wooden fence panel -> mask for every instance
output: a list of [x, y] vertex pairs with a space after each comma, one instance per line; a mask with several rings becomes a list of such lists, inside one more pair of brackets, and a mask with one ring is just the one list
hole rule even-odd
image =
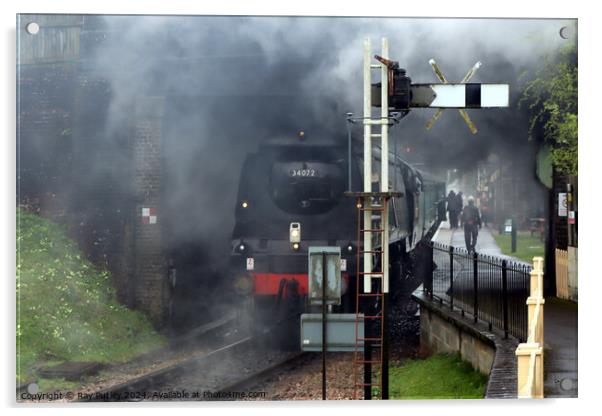
[[556, 279], [557, 297], [563, 299], [570, 299], [568, 281], [568, 252], [560, 249], [555, 249], [556, 275]]

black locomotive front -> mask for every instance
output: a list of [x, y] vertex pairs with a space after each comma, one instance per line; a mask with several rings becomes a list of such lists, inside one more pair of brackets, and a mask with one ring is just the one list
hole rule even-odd
[[[238, 287], [244, 287], [253, 294], [256, 305], [265, 305], [268, 309], [296, 298], [302, 304], [308, 288], [307, 268], [308, 264], [307, 255], [309, 246], [340, 246], [342, 255], [343, 289], [348, 288], [349, 274], [355, 272], [356, 214], [353, 200], [345, 196], [348, 166], [345, 147], [332, 145], [298, 142], [294, 143], [263, 145], [257, 152], [248, 155], [241, 173], [236, 211], [236, 222], [232, 237], [231, 265]], [[360, 175], [356, 165], [351, 168], [356, 181]]]

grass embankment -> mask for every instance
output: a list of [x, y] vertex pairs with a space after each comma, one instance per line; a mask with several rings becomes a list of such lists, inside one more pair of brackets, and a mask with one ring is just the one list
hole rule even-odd
[[100, 270], [85, 259], [76, 244], [68, 238], [62, 226], [20, 209], [17, 214], [17, 382], [36, 380], [35, 369], [46, 365], [68, 361], [121, 362], [165, 344], [164, 338], [157, 333], [143, 313], [131, 310], [117, 302], [108, 272]]
[[410, 360], [398, 366], [390, 366], [390, 398], [395, 399], [467, 399], [484, 397], [487, 377], [474, 369], [469, 363], [462, 360], [458, 355], [437, 354], [425, 359]]
[[500, 234], [496, 232], [492, 232], [494, 238], [497, 244], [503, 253], [509, 256], [515, 257], [527, 263], [532, 263], [533, 257], [538, 256], [544, 257], [545, 248], [544, 241], [543, 243], [536, 232], [532, 238], [529, 231], [518, 231], [517, 236], [517, 251], [514, 253], [511, 252], [511, 234]]

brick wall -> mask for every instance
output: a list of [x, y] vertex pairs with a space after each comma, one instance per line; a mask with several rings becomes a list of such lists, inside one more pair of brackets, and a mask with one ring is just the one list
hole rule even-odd
[[[166, 268], [161, 231], [162, 221], [160, 213], [163, 98], [143, 97], [133, 102], [121, 119], [111, 119], [109, 112], [112, 95], [110, 83], [85, 67], [72, 62], [77, 56], [70, 56], [66, 63], [52, 59], [55, 44], [43, 42], [43, 36], [26, 37], [27, 41], [34, 41], [47, 48], [34, 51], [27, 45], [28, 52], [36, 52], [18, 68], [19, 97], [18, 106], [17, 204], [44, 217], [66, 225], [71, 237], [76, 240], [88, 259], [97, 266], [110, 271], [119, 301], [131, 307], [135, 307], [147, 312], [158, 326], [164, 324], [169, 292], [166, 288]], [[83, 27], [84, 41], [81, 51], [88, 58], [96, 43], [104, 39], [94, 27]], [[72, 23], [70, 18], [36, 16], [27, 18], [43, 23], [59, 22], [53, 30], [62, 31]], [[153, 207], [159, 211], [157, 223], [142, 225], [142, 207]], [[80, 16], [75, 23], [76, 28], [67, 34], [74, 42], [78, 39]], [[101, 21], [87, 17], [93, 24]]]
[[[133, 180], [133, 191], [135, 195], [134, 255], [135, 261], [135, 283], [134, 294], [136, 307], [146, 312], [157, 326], [161, 326], [165, 323], [168, 303], [167, 266], [163, 245], [161, 227], [162, 221], [160, 205], [161, 195], [162, 155], [162, 121], [164, 101], [162, 97], [141, 97], [135, 101], [131, 140], [132, 148]], [[157, 220], [151, 220], [149, 215], [143, 216], [143, 209], [148, 209]]]

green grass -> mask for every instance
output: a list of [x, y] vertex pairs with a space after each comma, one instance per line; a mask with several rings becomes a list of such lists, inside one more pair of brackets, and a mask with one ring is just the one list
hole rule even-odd
[[398, 366], [390, 366], [390, 398], [395, 399], [468, 399], [484, 397], [487, 377], [481, 373], [473, 369], [469, 363], [464, 361], [457, 355], [437, 354], [425, 359], [410, 360]]
[[17, 376], [18, 382], [38, 379], [34, 369], [66, 361], [124, 362], [137, 355], [165, 345], [165, 339], [154, 330], [149, 320], [142, 313], [131, 310], [118, 303], [107, 271], [100, 270], [86, 260], [76, 244], [68, 238], [62, 226], [18, 208], [17, 215]]
[[69, 381], [62, 378], [57, 379], [53, 379], [37, 378], [36, 383], [40, 391], [44, 392], [55, 391], [69, 391], [73, 392], [82, 384], [74, 381]]
[[511, 234], [499, 234], [496, 232], [492, 232], [494, 239], [504, 254], [518, 258], [528, 263], [532, 263], [533, 257], [538, 256], [544, 257], [545, 245], [540, 239], [536, 232], [532, 238], [529, 231], [519, 231], [517, 234], [517, 251], [514, 253], [511, 252]]

